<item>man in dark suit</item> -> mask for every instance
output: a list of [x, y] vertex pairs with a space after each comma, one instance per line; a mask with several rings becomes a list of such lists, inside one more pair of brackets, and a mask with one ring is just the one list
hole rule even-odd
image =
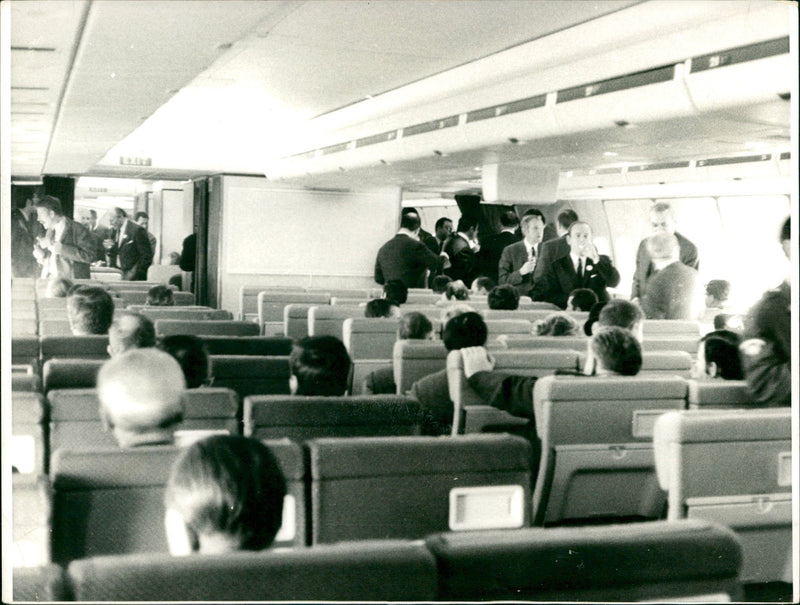
[[556, 258], [544, 269], [541, 279], [534, 282], [532, 293], [534, 300], [551, 302], [562, 309], [566, 308], [569, 295], [573, 290], [580, 288], [588, 288], [594, 291], [600, 301], [608, 301], [609, 297], [606, 288], [618, 285], [620, 278], [618, 271], [613, 266], [609, 257], [599, 254], [592, 241], [592, 229], [587, 223], [575, 222], [571, 226], [566, 238], [569, 245], [569, 252], [565, 255]]
[[[675, 231], [676, 223], [673, 209], [668, 202], [658, 202], [650, 208], [650, 225], [652, 234], [663, 233], [673, 234], [677, 238], [679, 246], [679, 261], [689, 267], [699, 271], [699, 260], [697, 247], [688, 239]], [[654, 273], [654, 267], [650, 256], [647, 250], [647, 237], [640, 242], [637, 252], [636, 261], [636, 267], [633, 280], [631, 300], [642, 299], [646, 293], [650, 276]]]
[[[422, 240], [431, 251], [438, 255], [441, 254], [447, 241], [450, 237], [453, 231], [453, 222], [447, 217], [440, 217], [435, 224], [435, 236], [427, 240]], [[441, 271], [431, 271], [428, 280], [428, 287], [432, 289], [434, 280], [437, 275], [441, 275]]]
[[500, 215], [500, 223], [502, 228], [500, 232], [484, 239], [478, 255], [479, 274], [491, 278], [496, 284], [499, 280], [498, 267], [503, 252], [506, 247], [521, 240], [516, 230], [519, 222], [515, 211], [509, 210]]
[[38, 277], [42, 273], [34, 255], [34, 245], [37, 237], [42, 236], [42, 227], [38, 221], [34, 204], [34, 196], [21, 189], [15, 189], [11, 191], [16, 206], [11, 211], [11, 269], [13, 277]]
[[436, 254], [437, 254], [441, 251], [435, 249], [437, 245], [436, 237], [421, 227], [421, 216], [415, 207], [404, 207], [401, 211], [401, 217], [407, 214], [414, 214], [420, 217], [420, 227], [418, 231], [418, 239]]
[[573, 210], [568, 208], [561, 211], [556, 218], [555, 227], [558, 238], [543, 241], [536, 268], [534, 269], [533, 280], [535, 282], [541, 279], [546, 267], [550, 265], [553, 260], [569, 253], [569, 245], [566, 240], [567, 233], [571, 225], [578, 220], [578, 214]]
[[457, 231], [447, 242], [444, 247], [444, 251], [447, 255], [451, 264], [450, 268], [444, 271], [453, 281], [460, 280], [469, 286], [477, 275], [477, 253], [481, 247], [477, 244], [478, 224], [478, 217], [463, 216], [459, 219]]
[[374, 278], [377, 283], [382, 285], [391, 280], [398, 280], [404, 283], [407, 288], [425, 288], [425, 273], [426, 269], [433, 271], [441, 270], [446, 258], [435, 254], [420, 241], [417, 234], [420, 227], [420, 217], [414, 213], [407, 213], [402, 215], [400, 229], [396, 235], [382, 246], [378, 252], [375, 265]]
[[46, 195], [37, 199], [35, 203], [37, 219], [46, 231], [44, 235], [37, 238], [33, 254], [43, 265], [42, 277], [49, 277], [73, 279], [90, 279], [90, 265], [94, 256], [94, 247], [91, 235], [85, 227], [64, 216], [60, 200], [52, 196]]
[[648, 280], [647, 289], [641, 301], [641, 305], [647, 319], [676, 319], [695, 320], [699, 318], [703, 310], [702, 288], [698, 271], [681, 263], [679, 259], [679, 244], [675, 235], [664, 232], [651, 236], [647, 241], [647, 250], [655, 271]]
[[544, 215], [538, 210], [533, 209], [526, 212], [521, 221], [521, 228], [524, 239], [508, 246], [503, 250], [499, 262], [499, 285], [512, 285], [517, 291], [519, 295], [529, 296], [533, 287], [533, 277], [540, 251], [542, 237], [544, 226]]
[[116, 266], [122, 270], [122, 280], [146, 281], [147, 269], [152, 262], [153, 254], [145, 229], [128, 219], [125, 211], [120, 208], [114, 208], [111, 223], [114, 230], [111, 239], [105, 240], [105, 244], [109, 258], [109, 266]]
[[101, 226], [98, 222], [97, 212], [92, 209], [81, 217], [81, 222], [91, 233], [95, 246], [95, 257], [92, 262], [101, 261], [105, 261], [106, 251], [103, 245], [104, 240], [111, 238], [111, 231], [108, 227]]

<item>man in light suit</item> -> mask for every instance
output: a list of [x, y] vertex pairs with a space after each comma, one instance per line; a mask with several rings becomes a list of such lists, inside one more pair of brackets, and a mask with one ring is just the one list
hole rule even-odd
[[147, 269], [152, 262], [153, 252], [147, 236], [147, 232], [141, 227], [128, 219], [125, 211], [120, 208], [114, 208], [111, 223], [114, 230], [110, 239], [105, 240], [104, 245], [108, 251], [109, 261], [109, 266], [114, 266], [122, 269], [122, 279], [144, 281], [147, 275]]
[[614, 287], [620, 282], [620, 275], [607, 256], [599, 254], [592, 241], [592, 231], [590, 226], [583, 222], [575, 222], [571, 226], [566, 238], [571, 250], [565, 255], [554, 259], [545, 269], [540, 280], [534, 282], [532, 293], [534, 300], [551, 302], [562, 309], [566, 308], [569, 295], [573, 290], [580, 288], [588, 288], [594, 291], [600, 301], [609, 301], [607, 286]]
[[542, 243], [538, 261], [533, 276], [533, 282], [540, 280], [543, 273], [553, 260], [569, 253], [569, 245], [566, 240], [567, 234], [571, 225], [578, 220], [578, 214], [573, 210], [569, 208], [563, 210], [557, 215], [555, 223], [556, 232], [558, 236], [554, 239], [546, 240]]
[[421, 224], [419, 216], [414, 213], [406, 213], [402, 215], [400, 228], [397, 234], [380, 248], [377, 255], [374, 272], [374, 278], [377, 283], [382, 285], [390, 281], [399, 280], [408, 288], [425, 288], [425, 272], [428, 268], [431, 272], [440, 271], [446, 259], [443, 255], [437, 255], [418, 239], [418, 232]]
[[82, 225], [64, 216], [60, 200], [52, 196], [46, 195], [37, 199], [35, 203], [37, 219], [47, 232], [37, 239], [34, 248], [34, 255], [43, 266], [42, 277], [48, 277], [74, 279], [90, 279], [90, 265], [94, 257], [94, 245], [90, 232]]
[[512, 244], [503, 249], [498, 265], [499, 285], [512, 285], [520, 295], [529, 296], [534, 284], [534, 273], [540, 253], [541, 241], [544, 228], [544, 215], [538, 210], [533, 209], [526, 212], [521, 221], [521, 228], [524, 238], [523, 240]]
[[665, 232], [652, 235], [647, 241], [647, 250], [655, 271], [649, 278], [646, 291], [641, 301], [641, 305], [647, 319], [673, 319], [696, 320], [700, 317], [703, 307], [702, 288], [698, 271], [681, 263], [679, 259], [679, 244], [675, 235]]

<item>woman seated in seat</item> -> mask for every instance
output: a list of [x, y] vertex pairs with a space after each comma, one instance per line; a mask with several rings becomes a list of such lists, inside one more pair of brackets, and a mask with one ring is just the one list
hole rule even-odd
[[257, 440], [234, 435], [217, 435], [196, 442], [187, 448], [175, 462], [165, 490], [165, 527], [170, 553], [175, 556], [184, 556], [195, 553], [204, 554], [220, 554], [242, 550], [258, 551], [269, 548], [282, 523], [283, 500], [286, 494], [286, 481], [274, 456], [267, 446]]

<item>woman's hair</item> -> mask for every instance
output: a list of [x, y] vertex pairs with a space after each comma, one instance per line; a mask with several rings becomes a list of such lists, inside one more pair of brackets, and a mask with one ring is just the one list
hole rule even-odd
[[448, 300], [456, 300], [463, 301], [469, 299], [469, 290], [461, 280], [457, 280], [448, 283], [445, 290], [445, 295]]
[[188, 388], [195, 388], [206, 385], [209, 380], [209, 373], [210, 367], [207, 349], [201, 338], [194, 335], [170, 335], [162, 337], [157, 347], [169, 354], [177, 360], [184, 374]]
[[569, 336], [578, 335], [581, 328], [577, 321], [567, 314], [558, 312], [550, 315], [535, 324], [536, 334], [542, 336]]
[[234, 539], [240, 550], [261, 550], [270, 546], [281, 525], [284, 498], [286, 494], [286, 480], [271, 450], [258, 440], [235, 435], [217, 435], [196, 442], [187, 448], [174, 464], [165, 491], [165, 507], [178, 512], [197, 542], [197, 536], [223, 534]]
[[172, 289], [164, 285], [152, 286], [148, 292], [146, 303], [146, 305], [155, 306], [174, 306], [174, 301]]

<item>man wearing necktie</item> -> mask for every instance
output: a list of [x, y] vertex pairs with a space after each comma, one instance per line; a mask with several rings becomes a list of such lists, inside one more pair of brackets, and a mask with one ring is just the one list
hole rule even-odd
[[508, 284], [514, 286], [520, 295], [530, 296], [534, 283], [533, 276], [539, 254], [545, 223], [544, 216], [539, 210], [531, 209], [524, 214], [521, 221], [521, 228], [523, 235], [523, 240], [505, 247], [501, 255], [498, 267], [499, 285]]
[[44, 195], [35, 202], [37, 219], [47, 232], [36, 240], [34, 255], [43, 265], [42, 277], [77, 279], [90, 279], [90, 264], [94, 257], [94, 242], [87, 228], [64, 216], [60, 200], [54, 196]]
[[588, 288], [595, 292], [599, 301], [607, 301], [609, 297], [606, 288], [617, 286], [620, 280], [619, 274], [608, 256], [599, 254], [592, 240], [592, 229], [587, 223], [578, 221], [572, 224], [567, 235], [568, 253], [557, 258], [545, 268], [540, 279], [533, 284], [533, 300], [548, 301], [565, 310], [571, 291], [580, 288]]

